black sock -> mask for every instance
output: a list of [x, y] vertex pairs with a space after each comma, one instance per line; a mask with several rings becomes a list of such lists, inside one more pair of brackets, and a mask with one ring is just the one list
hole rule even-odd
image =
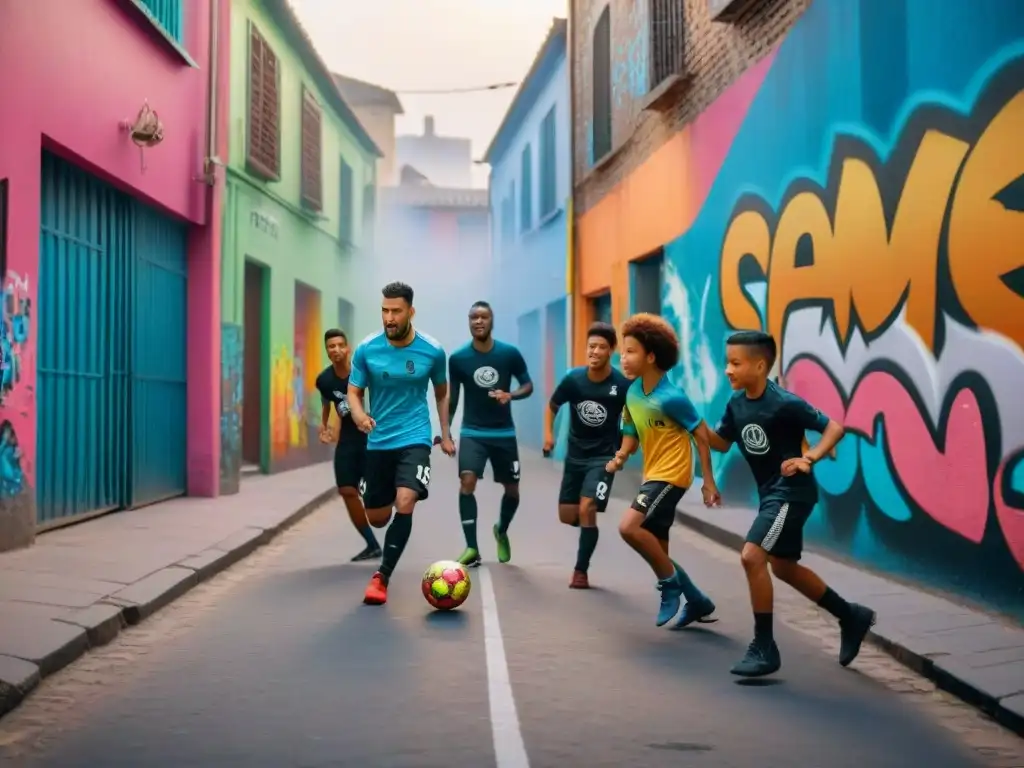
[[575, 567], [575, 571], [587, 572], [589, 568], [591, 558], [596, 548], [599, 537], [599, 529], [596, 527], [580, 527], [577, 559]]
[[412, 526], [412, 514], [396, 514], [388, 528], [385, 536], [382, 561], [379, 571], [386, 577], [390, 577], [396, 566], [409, 540]]
[[363, 537], [369, 549], [379, 549], [380, 547], [372, 528], [368, 523], [359, 531]]
[[817, 604], [841, 621], [845, 620], [850, 615], [851, 609], [850, 604], [834, 591], [827, 587], [823, 595]]
[[770, 612], [766, 613], [754, 613], [755, 627], [755, 641], [762, 642], [769, 642], [773, 641], [773, 613]]
[[500, 533], [506, 533], [514, 517], [519, 505], [519, 498], [518, 494], [513, 496], [507, 493], [502, 496], [500, 508], [500, 513], [498, 525], [498, 529]]
[[467, 547], [478, 550], [477, 531], [478, 505], [474, 494], [459, 493], [459, 512], [465, 536]]

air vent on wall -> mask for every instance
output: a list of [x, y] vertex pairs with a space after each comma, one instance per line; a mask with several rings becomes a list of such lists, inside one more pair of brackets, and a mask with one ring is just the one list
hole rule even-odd
[[746, 10], [764, 1], [762, 0], [707, 0], [709, 14], [712, 21], [721, 22], [733, 22]]

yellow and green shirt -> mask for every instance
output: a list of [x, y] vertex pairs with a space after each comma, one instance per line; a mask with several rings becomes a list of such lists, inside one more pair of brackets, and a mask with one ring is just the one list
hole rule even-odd
[[666, 374], [649, 394], [644, 392], [642, 379], [636, 378], [628, 389], [623, 417], [623, 434], [638, 438], [643, 454], [643, 480], [666, 482], [685, 489], [692, 485], [694, 469], [691, 433], [702, 421], [693, 404], [684, 392], [669, 381]]

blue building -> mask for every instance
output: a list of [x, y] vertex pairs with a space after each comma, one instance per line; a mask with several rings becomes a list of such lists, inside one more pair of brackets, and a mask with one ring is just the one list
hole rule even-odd
[[[570, 147], [571, 107], [568, 74], [566, 20], [556, 18], [483, 158], [491, 167], [489, 191], [493, 291], [496, 336], [519, 345], [532, 373], [537, 391], [533, 397], [515, 404], [520, 443], [539, 449], [543, 440], [543, 410], [557, 382], [566, 372], [569, 360], [570, 302], [566, 276], [570, 195]], [[560, 432], [566, 427], [563, 413], [558, 424]]]

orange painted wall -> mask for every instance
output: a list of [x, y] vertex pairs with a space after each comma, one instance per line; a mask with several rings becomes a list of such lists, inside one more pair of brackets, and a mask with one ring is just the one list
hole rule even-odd
[[612, 295], [612, 314], [616, 323], [623, 321], [628, 310], [629, 263], [646, 255], [683, 234], [688, 229], [698, 208], [691, 164], [689, 131], [684, 129], [672, 137], [577, 221], [577, 244], [574, 302], [574, 365], [581, 365], [585, 359], [586, 330], [593, 318], [591, 304], [586, 299], [610, 290]]

